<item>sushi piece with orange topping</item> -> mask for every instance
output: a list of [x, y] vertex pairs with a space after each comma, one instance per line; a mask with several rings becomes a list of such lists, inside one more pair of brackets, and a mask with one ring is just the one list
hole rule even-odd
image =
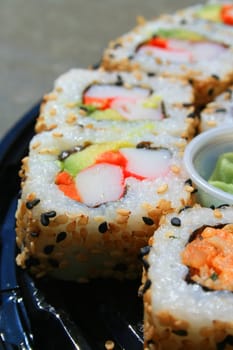
[[233, 241], [233, 207], [225, 205], [219, 208], [203, 208], [199, 206], [184, 209], [178, 215], [168, 214], [159, 228], [150, 240], [149, 245], [140, 250], [144, 268], [142, 283], [140, 291], [144, 301], [144, 349], [176, 350], [181, 349], [231, 349], [233, 336], [233, 285], [232, 281], [233, 251], [232, 247]]

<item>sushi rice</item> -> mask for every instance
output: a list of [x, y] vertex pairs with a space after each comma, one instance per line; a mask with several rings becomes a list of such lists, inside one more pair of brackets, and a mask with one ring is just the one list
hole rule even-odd
[[227, 90], [217, 97], [216, 98], [215, 100], [208, 104], [206, 106], [203, 110], [200, 115], [200, 132], [202, 132], [210, 129], [214, 127], [226, 125], [232, 125], [233, 123], [233, 88], [232, 86], [227, 89]]

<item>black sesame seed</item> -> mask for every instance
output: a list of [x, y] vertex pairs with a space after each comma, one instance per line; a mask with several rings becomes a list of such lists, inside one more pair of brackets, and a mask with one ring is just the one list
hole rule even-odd
[[134, 55], [129, 55], [128, 58], [128, 60], [130, 60], [134, 59]]
[[219, 108], [214, 111], [217, 113], [223, 113], [227, 112], [226, 108]]
[[210, 96], [213, 96], [214, 92], [214, 88], [210, 88], [207, 93], [209, 97]]
[[192, 180], [191, 179], [187, 179], [185, 182], [186, 185], [188, 185], [192, 186]]
[[151, 280], [147, 279], [142, 289], [142, 294], [144, 294], [150, 287], [152, 283]]
[[196, 117], [196, 113], [194, 112], [192, 112], [188, 114], [187, 117], [188, 118], [195, 118]]
[[181, 222], [180, 218], [176, 217], [173, 217], [171, 220], [171, 224], [174, 226], [178, 227], [181, 226]]
[[154, 223], [153, 219], [149, 217], [142, 217], [143, 222], [147, 225], [152, 226]]
[[173, 333], [179, 336], [187, 336], [188, 334], [189, 333], [185, 330], [172, 330], [172, 334]]
[[39, 204], [40, 200], [41, 199], [36, 198], [36, 199], [29, 201], [26, 202], [26, 206], [28, 210], [29, 209], [30, 210], [38, 204]]
[[220, 77], [218, 75], [214, 74], [211, 75], [214, 79], [219, 80], [220, 80]]
[[56, 212], [54, 211], [49, 211], [51, 212], [46, 212], [41, 214], [41, 216], [40, 220], [42, 225], [44, 226], [48, 226], [50, 221], [49, 222], [49, 218], [52, 218], [56, 216]]
[[143, 258], [142, 261], [143, 266], [147, 272], [147, 270], [148, 270], [150, 266], [147, 260]]
[[186, 108], [191, 107], [193, 106], [193, 103], [183, 103], [183, 105], [182, 103], [183, 107], [188, 107]]
[[227, 345], [230, 345], [229, 349], [233, 344], [233, 336], [231, 335], [227, 335], [221, 342], [217, 343], [217, 348], [215, 349], [219, 350], [223, 350], [228, 348]]
[[117, 75], [117, 80], [115, 84], [115, 85], [120, 86], [121, 86], [125, 83], [124, 82], [121, 76], [119, 75]]
[[180, 213], [185, 210], [190, 208], [192, 207], [188, 205], [186, 206], [185, 206], [179, 210], [179, 214]]
[[103, 222], [99, 225], [98, 229], [100, 233], [104, 233], [107, 232], [108, 228], [107, 222], [105, 222], [107, 221]]
[[39, 232], [32, 232], [30, 233], [31, 237], [35, 238], [39, 236]]
[[92, 65], [92, 69], [96, 70], [97, 69], [100, 67], [101, 63], [102, 62], [97, 62], [97, 63]]
[[189, 78], [191, 79], [188, 79], [188, 83], [191, 85], [193, 85], [194, 82], [193, 79]]
[[148, 254], [149, 254], [151, 247], [152, 246], [147, 245], [149, 246], [142, 247], [140, 250], [139, 257], [142, 257]]
[[67, 233], [65, 232], [61, 232], [57, 235], [56, 239], [56, 243], [58, 243], [66, 239], [67, 235]]
[[56, 216], [56, 212], [54, 211], [50, 211], [43, 214], [45, 215], [49, 218], [52, 218]]
[[45, 214], [41, 214], [40, 219], [41, 224], [44, 226], [48, 226], [49, 224], [49, 219]]
[[153, 72], [149, 72], [147, 73], [148, 77], [154, 77], [156, 74]]
[[45, 254], [49, 255], [50, 254], [52, 253], [54, 249], [54, 245], [48, 245], [46, 246], [45, 246], [43, 250]]
[[116, 43], [113, 47], [113, 49], [116, 49], [122, 47], [122, 44], [120, 43]]

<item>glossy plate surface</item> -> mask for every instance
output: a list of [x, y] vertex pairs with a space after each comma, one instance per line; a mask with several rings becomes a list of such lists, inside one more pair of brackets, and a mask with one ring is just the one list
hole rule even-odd
[[35, 120], [39, 112], [39, 103], [25, 114], [5, 136], [0, 143], [0, 244], [0, 337], [0, 349], [12, 350], [19, 349], [53, 350], [62, 349], [98, 350], [105, 349], [105, 342], [109, 340], [113, 341], [115, 345], [114, 350], [141, 350], [143, 346], [142, 335], [142, 302], [137, 293], [140, 281], [131, 281], [119, 282], [112, 280], [97, 280], [87, 284], [80, 284], [53, 280], [46, 278], [35, 281], [24, 271], [16, 267], [15, 260], [16, 249], [15, 242], [15, 213], [20, 185], [18, 174], [22, 158], [28, 153], [28, 145], [34, 133]]

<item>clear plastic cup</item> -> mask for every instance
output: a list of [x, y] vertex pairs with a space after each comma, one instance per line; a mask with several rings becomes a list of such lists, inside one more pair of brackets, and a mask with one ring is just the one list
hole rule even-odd
[[216, 165], [218, 159], [220, 155], [226, 152], [233, 152], [233, 127], [218, 127], [208, 131], [206, 131], [195, 137], [188, 145], [185, 150], [184, 157], [184, 164], [189, 176], [198, 190], [197, 195], [197, 201], [203, 206], [209, 207], [210, 205], [218, 206], [226, 204], [233, 204], [233, 195], [228, 193], [209, 184], [208, 181]]

